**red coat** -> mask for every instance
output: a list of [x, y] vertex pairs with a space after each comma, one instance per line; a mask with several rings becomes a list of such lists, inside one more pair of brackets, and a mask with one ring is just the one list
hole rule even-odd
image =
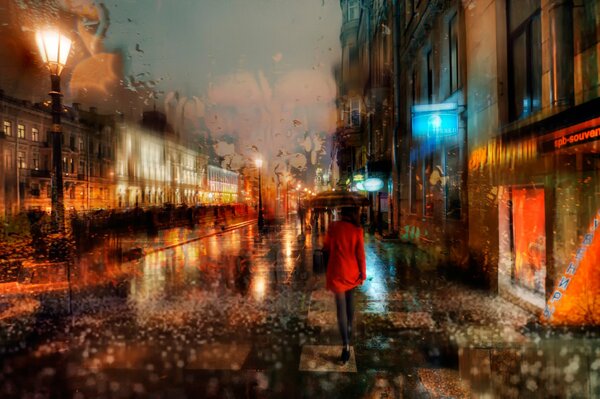
[[327, 267], [326, 282], [327, 289], [337, 293], [346, 291], [362, 284], [366, 277], [366, 266], [364, 244], [363, 229], [345, 221], [338, 221], [332, 223], [328, 230], [327, 234], [324, 241], [324, 248], [329, 254], [329, 258]]

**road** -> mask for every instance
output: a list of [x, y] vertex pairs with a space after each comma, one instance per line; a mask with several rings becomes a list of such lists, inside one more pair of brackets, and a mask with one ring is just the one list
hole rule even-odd
[[164, 398], [280, 398], [521, 397], [600, 397], [600, 344], [597, 336], [581, 333], [549, 331], [537, 325], [535, 316], [502, 299], [450, 279], [431, 263], [430, 259], [410, 245], [380, 241], [367, 236], [368, 281], [356, 292], [357, 311], [351, 361], [345, 367], [335, 362], [340, 350], [333, 298], [324, 288], [324, 277], [312, 273], [312, 249], [320, 245], [321, 236], [307, 235], [306, 242], [297, 240], [298, 229], [292, 222], [276, 230], [259, 235], [255, 223], [192, 241], [191, 233], [176, 229], [163, 236], [165, 244], [190, 241], [164, 250], [155, 250], [137, 260], [119, 263], [98, 255], [82, 257], [73, 267], [72, 314], [67, 313], [66, 288], [14, 297], [22, 312], [3, 319], [2, 366], [0, 373], [0, 397], [120, 398], [141, 397]]

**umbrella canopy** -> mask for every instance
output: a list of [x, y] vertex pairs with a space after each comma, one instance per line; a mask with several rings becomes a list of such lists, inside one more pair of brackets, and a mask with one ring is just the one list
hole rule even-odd
[[318, 194], [308, 201], [311, 208], [325, 208], [348, 207], [354, 207], [367, 206], [370, 204], [368, 199], [362, 195], [355, 192], [343, 191], [326, 191]]

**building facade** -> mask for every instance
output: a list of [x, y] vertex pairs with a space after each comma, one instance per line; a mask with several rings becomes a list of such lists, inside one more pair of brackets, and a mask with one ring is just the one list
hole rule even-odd
[[[120, 116], [99, 114], [94, 107], [84, 111], [77, 103], [70, 107], [64, 107], [62, 118], [63, 134], [63, 172], [65, 209], [67, 213], [103, 209], [120, 209], [184, 204], [188, 205], [238, 203], [239, 174], [213, 165], [208, 165], [208, 156], [193, 148], [182, 143], [168, 128], [164, 114], [150, 110], [141, 124], [126, 123]], [[51, 208], [52, 147], [48, 139], [52, 122], [49, 104], [33, 104], [0, 93], [0, 153], [2, 157], [0, 168], [0, 213], [5, 216], [34, 209], [49, 212]]]
[[[463, 5], [460, 1], [403, 1], [399, 5], [397, 60], [399, 109], [397, 131], [400, 154], [394, 165], [399, 177], [399, 235], [402, 240], [412, 242], [425, 248], [441, 263], [463, 270], [468, 270], [468, 210], [466, 181], [467, 137], [467, 123], [466, 78], [464, 36], [465, 28]], [[450, 133], [428, 128], [429, 119], [438, 115], [438, 109], [445, 109], [456, 116], [456, 124]], [[426, 119], [425, 129], [412, 122], [419, 118]]]
[[396, 7], [392, 2], [377, 0], [341, 0], [340, 5], [344, 16], [340, 38], [342, 49], [342, 60], [338, 76], [339, 94], [338, 98], [339, 116], [335, 141], [340, 172], [339, 179], [342, 185], [352, 190], [365, 191], [362, 185], [369, 177], [383, 180], [383, 189], [369, 194], [372, 205], [369, 217], [372, 226], [380, 232], [395, 231], [393, 203], [395, 188], [391, 164], [396, 144], [394, 140], [395, 112], [394, 87], [395, 83], [393, 41], [394, 36]]
[[599, 51], [600, 2], [594, 0], [582, 2], [547, 0], [528, 1], [497, 0], [475, 7], [465, 6], [465, 15], [468, 82], [468, 147], [469, 245], [471, 258], [480, 264], [492, 287], [500, 292], [537, 309], [544, 308], [547, 320], [568, 323], [600, 324], [600, 279], [597, 273], [599, 237], [595, 232], [599, 222], [600, 192], [598, 125]]
[[[355, 30], [358, 56], [342, 60], [341, 71], [353, 69], [353, 60], [362, 76], [354, 77], [357, 102], [363, 106], [355, 140], [365, 149], [367, 159], [363, 166], [350, 157], [351, 172], [373, 173], [377, 162], [389, 172], [388, 185], [377, 193], [372, 208], [384, 210], [381, 199], [388, 197], [388, 231], [426, 251], [451, 273], [461, 273], [485, 283], [493, 291], [545, 314], [545, 319], [568, 323], [600, 323], [600, 278], [597, 274], [600, 234], [595, 234], [600, 223], [600, 138], [599, 59], [600, 1], [579, 2], [560, 0], [489, 0], [485, 1], [433, 0], [364, 1], [358, 2], [359, 24]], [[342, 78], [340, 115], [352, 113], [352, 93]], [[350, 41], [344, 34], [349, 25], [342, 26], [342, 47]], [[340, 1], [346, 11], [354, 1]]]
[[[1, 214], [14, 214], [22, 210], [33, 209], [49, 211], [51, 206], [51, 194], [52, 150], [49, 132], [52, 123], [49, 104], [34, 104], [11, 97], [0, 92], [0, 120], [2, 124], [0, 139], [0, 152], [3, 158], [0, 173]], [[113, 152], [113, 129], [111, 119], [97, 115], [95, 111], [81, 111], [76, 103], [74, 108], [64, 108], [63, 116], [63, 172], [65, 211], [107, 207], [114, 199], [112, 178]]]

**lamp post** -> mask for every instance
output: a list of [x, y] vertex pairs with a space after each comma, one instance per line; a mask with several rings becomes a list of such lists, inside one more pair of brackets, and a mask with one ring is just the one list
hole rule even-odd
[[261, 174], [262, 160], [258, 158], [255, 162], [256, 166], [258, 170], [259, 190], [258, 217], [258, 226], [260, 232], [264, 227], [264, 220], [262, 202], [262, 185]]
[[40, 54], [43, 60], [50, 72], [51, 88], [50, 95], [52, 102], [52, 156], [53, 160], [52, 191], [51, 199], [52, 203], [52, 215], [53, 226], [56, 232], [64, 232], [64, 200], [62, 168], [62, 139], [61, 116], [62, 107], [61, 100], [62, 95], [60, 85], [60, 75], [67, 61], [72, 43], [70, 39], [58, 31], [49, 29], [36, 32], [36, 40]]

